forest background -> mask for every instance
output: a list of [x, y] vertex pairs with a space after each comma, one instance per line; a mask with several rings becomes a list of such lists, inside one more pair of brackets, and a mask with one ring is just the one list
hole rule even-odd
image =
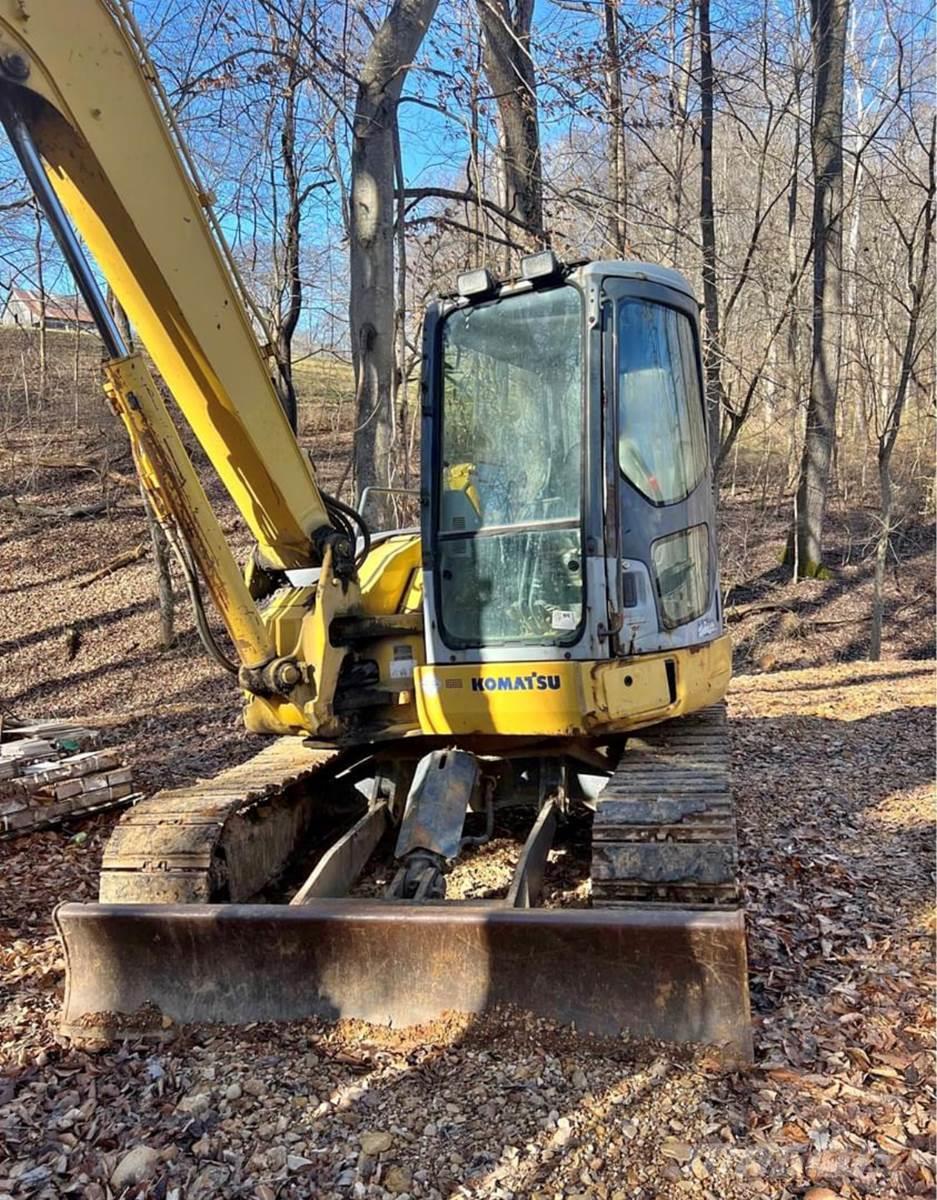
[[[251, 297], [259, 338], [271, 346], [284, 402], [313, 441], [334, 487], [348, 500], [370, 485], [411, 488], [419, 466], [417, 379], [423, 306], [467, 268], [486, 263], [499, 277], [516, 272], [520, 255], [549, 244], [562, 259], [634, 258], [676, 267], [689, 277], [702, 302], [706, 386], [713, 454], [724, 503], [746, 498], [745, 534], [724, 548], [735, 599], [763, 605], [778, 600], [751, 584], [750, 563], [734, 562], [757, 531], [776, 542], [777, 571], [761, 564], [772, 587], [797, 576], [826, 578], [855, 562], [870, 585], [863, 649], [880, 655], [889, 570], [895, 573], [898, 607], [909, 601], [898, 580], [902, 564], [932, 542], [935, 349], [932, 252], [935, 200], [934, 24], [925, 0], [895, 5], [876, 0], [785, 0], [724, 6], [701, 0], [663, 4], [618, 0], [396, 0], [391, 6], [346, 0], [138, 0], [132, 10]], [[97, 368], [86, 344], [67, 352], [39, 335], [8, 346], [6, 433], [34, 418], [85, 428], [107, 421], [90, 380]], [[47, 295], [74, 290], [48, 229], [4, 149], [0, 154], [0, 281]], [[371, 514], [377, 523], [407, 519], [409, 501], [403, 496]]]

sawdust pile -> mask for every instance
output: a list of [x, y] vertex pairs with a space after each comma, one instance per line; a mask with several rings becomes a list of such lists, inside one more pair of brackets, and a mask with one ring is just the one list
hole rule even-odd
[[60, 1046], [54, 1033], [64, 968], [48, 917], [56, 899], [93, 899], [100, 852], [111, 822], [104, 816], [68, 832], [36, 834], [0, 849], [0, 1065], [0, 1196], [158, 1197], [167, 1200], [386, 1197], [676, 1198], [809, 1197], [813, 1200], [931, 1196], [934, 1190], [932, 1015], [933, 664], [891, 662], [742, 677], [732, 685], [731, 723], [748, 903], [757, 1064], [746, 1073], [727, 1072], [705, 1054], [679, 1057], [665, 1047], [583, 1038], [526, 1018], [451, 1019], [400, 1033], [356, 1024], [187, 1030], [165, 1047], [131, 1045], [94, 1055]]

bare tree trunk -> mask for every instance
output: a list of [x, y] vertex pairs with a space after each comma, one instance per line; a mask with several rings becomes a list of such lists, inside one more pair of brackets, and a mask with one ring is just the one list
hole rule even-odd
[[[359, 497], [366, 486], [388, 486], [393, 439], [395, 347], [394, 235], [395, 223], [394, 195], [396, 106], [409, 68], [434, 14], [438, 0], [396, 0], [374, 36], [359, 76], [352, 142], [350, 216], [350, 326], [356, 387], [355, 478]], [[376, 505], [381, 521], [390, 506]]]
[[471, 216], [474, 229], [474, 255], [470, 250], [464, 264], [468, 269], [486, 262], [486, 215], [484, 207], [480, 202], [483, 191], [483, 184], [481, 166], [481, 141], [479, 99], [479, 79], [481, 71], [481, 49], [479, 45], [476, 51], [477, 56], [472, 66], [469, 100], [469, 158], [467, 166], [467, 180], [469, 188], [475, 199]]
[[609, 240], [614, 258], [624, 258], [628, 250], [626, 145], [624, 133], [624, 122], [622, 76], [619, 29], [618, 0], [604, 0], [604, 19], [606, 46], [606, 80], [608, 123], [608, 155], [612, 205], [609, 223]]
[[122, 338], [129, 352], [133, 352], [135, 345], [129, 320], [126, 311], [117, 299], [109, 285], [106, 292], [106, 303], [117, 325]]
[[75, 429], [79, 429], [80, 421], [80, 389], [79, 385], [80, 363], [80, 342], [81, 334], [77, 322], [74, 329], [73, 352], [73, 420]]
[[878, 457], [878, 465], [880, 496], [879, 518], [881, 522], [875, 552], [872, 611], [869, 657], [872, 661], [880, 661], [882, 637], [884, 604], [883, 592], [885, 572], [891, 535], [892, 503], [892, 493], [890, 467], [890, 451], [884, 456], [880, 450]]
[[892, 505], [891, 459], [903, 416], [917, 352], [918, 332], [928, 286], [930, 257], [935, 223], [935, 196], [937, 192], [937, 117], [931, 117], [928, 157], [928, 185], [921, 223], [922, 248], [916, 276], [913, 271], [914, 241], [908, 247], [911, 301], [895, 397], [879, 440], [878, 467], [880, 494], [880, 530], [876, 553], [873, 590], [872, 623], [869, 657], [873, 660], [880, 659], [883, 617], [883, 583], [891, 537]]
[[[841, 335], [844, 361], [843, 380], [844, 394], [858, 396], [859, 388], [851, 386], [855, 376], [858, 356], [860, 315], [857, 309], [858, 286], [860, 275], [859, 247], [863, 224], [863, 196], [866, 184], [866, 170], [862, 155], [862, 143], [865, 125], [864, 90], [862, 82], [858, 77], [854, 82], [852, 148], [853, 169], [851, 193], [851, 210], [844, 254], [844, 300], [842, 316], [843, 329]], [[863, 409], [861, 403], [855, 402], [847, 416], [852, 416], [852, 431], [856, 433]], [[851, 47], [851, 57], [855, 55], [855, 47]]]
[[[797, 228], [801, 149], [801, 119], [804, 65], [800, 45], [793, 46], [793, 102], [794, 106], [793, 141], [787, 200], [786, 229], [788, 284], [792, 292], [792, 300], [785, 344], [785, 374], [791, 407], [790, 438], [787, 451], [788, 457], [782, 486], [786, 487], [794, 472], [796, 461], [796, 450], [799, 439], [801, 398], [802, 394], [800, 356], [800, 320], [798, 308], [797, 283], [800, 270], [797, 242]], [[801, 0], [796, 0], [795, 10], [799, 15]]]
[[[407, 307], [406, 198], [399, 130], [395, 113], [394, 130], [395, 179], [398, 196], [395, 231], [396, 243], [395, 347], [394, 392], [393, 402], [398, 415], [399, 443], [396, 458], [403, 461], [400, 481], [405, 488], [409, 485], [408, 429], [409, 424], [407, 340], [406, 333]], [[395, 524], [399, 524], [399, 506], [395, 506]], [[397, 478], [393, 469], [389, 473], [392, 478]]]
[[277, 370], [278, 391], [283, 408], [294, 432], [298, 430], [298, 407], [293, 375], [292, 342], [302, 309], [303, 293], [301, 271], [301, 220], [303, 205], [312, 188], [303, 188], [297, 157], [296, 107], [298, 90], [304, 85], [305, 69], [301, 62], [303, 28], [306, 18], [305, 5], [301, 3], [290, 15], [287, 36], [283, 36], [278, 18], [272, 11], [268, 12], [271, 47], [283, 66], [285, 77], [276, 91], [276, 103], [280, 104], [280, 150], [285, 198], [282, 226], [282, 261], [278, 265], [278, 289], [271, 315], [272, 348]]
[[844, 62], [849, 0], [811, 0], [814, 73], [814, 102], [811, 134], [814, 177], [813, 238], [814, 275], [812, 364], [804, 447], [798, 489], [798, 518], [795, 533], [799, 575], [815, 577], [823, 573], [823, 536], [835, 436], [840, 346], [842, 300], [843, 114]]
[[668, 200], [670, 236], [670, 261], [672, 266], [679, 267], [681, 258], [679, 248], [682, 225], [682, 216], [684, 189], [684, 173], [690, 80], [692, 74], [695, 43], [696, 0], [688, 0], [683, 35], [683, 55], [679, 69], [676, 62], [677, 46], [677, 7], [672, 8], [672, 56], [670, 65], [671, 81], [669, 102], [671, 123], [674, 131], [673, 156], [668, 191]]
[[516, 0], [513, 13], [508, 0], [478, 0], [478, 12], [483, 34], [483, 59], [486, 76], [497, 103], [501, 128], [502, 164], [504, 186], [503, 207], [522, 222], [528, 233], [528, 243], [535, 248], [548, 242], [544, 229], [542, 170], [535, 71], [530, 51], [531, 31], [534, 6], [533, 0]]
[[700, 84], [701, 112], [700, 135], [701, 158], [700, 223], [702, 254], [702, 271], [705, 323], [704, 362], [710, 455], [715, 473], [720, 460], [721, 422], [724, 400], [721, 366], [721, 350], [713, 188], [713, 96], [714, 84], [710, 21], [710, 0], [699, 0]]
[[281, 150], [287, 195], [287, 209], [284, 220], [284, 262], [286, 298], [285, 304], [281, 303], [275, 316], [274, 349], [279, 381], [279, 393], [282, 404], [294, 433], [298, 428], [298, 407], [293, 378], [292, 353], [292, 341], [302, 308], [302, 284], [300, 270], [300, 228], [301, 206], [300, 190], [295, 160], [295, 110], [294, 89], [296, 85], [292, 80], [287, 84], [284, 102], [284, 117], [281, 132]]
[[33, 208], [35, 219], [35, 239], [34, 243], [39, 301], [39, 371], [38, 404], [42, 404], [46, 388], [47, 372], [47, 301], [44, 280], [44, 259], [42, 243], [42, 212], [37, 202], [33, 202]]

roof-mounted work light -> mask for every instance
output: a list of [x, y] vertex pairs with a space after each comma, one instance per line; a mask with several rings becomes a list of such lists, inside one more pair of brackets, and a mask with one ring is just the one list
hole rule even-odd
[[459, 295], [466, 298], [476, 297], [492, 292], [496, 286], [496, 281], [488, 269], [482, 267], [466, 272], [460, 273], [457, 278], [457, 290]]
[[521, 272], [524, 279], [534, 281], [546, 279], [561, 274], [562, 265], [553, 251], [546, 249], [526, 256], [521, 259]]

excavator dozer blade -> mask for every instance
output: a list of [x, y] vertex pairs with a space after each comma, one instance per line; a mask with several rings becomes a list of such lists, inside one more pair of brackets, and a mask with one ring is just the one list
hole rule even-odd
[[354, 1018], [402, 1027], [426, 1022], [449, 1010], [473, 1014], [508, 1005], [587, 1032], [720, 1046], [732, 1061], [749, 1061], [752, 1054], [743, 914], [738, 911], [538, 909], [521, 910], [475, 905], [413, 905], [381, 901], [318, 900], [301, 906], [225, 905], [61, 904], [54, 918], [65, 949], [67, 972], [63, 1032], [81, 1042], [151, 1032], [176, 1024]]

